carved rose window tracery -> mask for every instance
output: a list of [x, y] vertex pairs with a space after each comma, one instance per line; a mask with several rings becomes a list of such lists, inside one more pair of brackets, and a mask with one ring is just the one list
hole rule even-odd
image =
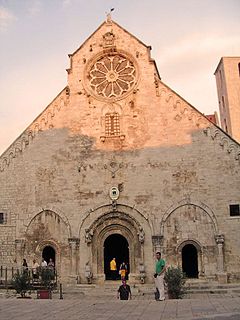
[[89, 84], [94, 93], [101, 97], [108, 98], [116, 98], [120, 97], [126, 93], [131, 90], [136, 82], [136, 70], [134, 64], [127, 58], [119, 54], [110, 55], [99, 58], [92, 66], [89, 71]]

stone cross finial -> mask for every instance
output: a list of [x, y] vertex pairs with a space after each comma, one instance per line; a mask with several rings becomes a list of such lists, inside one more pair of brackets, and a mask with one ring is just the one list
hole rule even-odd
[[112, 8], [108, 11], [110, 12], [106, 12], [106, 21], [107, 23], [111, 23], [112, 21], [111, 12], [114, 11], [114, 8]]

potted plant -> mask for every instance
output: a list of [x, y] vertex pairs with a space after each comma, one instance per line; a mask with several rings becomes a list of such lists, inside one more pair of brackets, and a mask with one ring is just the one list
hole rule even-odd
[[12, 281], [12, 285], [13, 287], [20, 296], [22, 298], [31, 298], [28, 296], [26, 296], [26, 294], [29, 290], [30, 292], [30, 277], [28, 271], [25, 271], [21, 273], [17, 272], [18, 273], [14, 274]]
[[185, 292], [185, 287], [184, 287], [186, 280], [186, 279], [185, 275], [180, 267], [173, 267], [171, 266], [166, 270], [164, 278], [165, 282], [167, 285], [168, 294], [169, 298], [175, 299], [179, 299], [182, 298]]
[[54, 271], [52, 268], [42, 267], [40, 270], [40, 289], [38, 289], [37, 294], [37, 298], [42, 299], [51, 299], [52, 297], [52, 285], [54, 278]]

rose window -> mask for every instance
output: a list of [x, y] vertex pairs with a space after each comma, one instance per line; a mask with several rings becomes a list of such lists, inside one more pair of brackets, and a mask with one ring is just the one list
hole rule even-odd
[[99, 96], [106, 98], [119, 98], [133, 88], [133, 87], [136, 82], [136, 70], [132, 62], [122, 55], [119, 54], [115, 55], [110, 55], [102, 57], [96, 61], [89, 71], [89, 84], [92, 90]]

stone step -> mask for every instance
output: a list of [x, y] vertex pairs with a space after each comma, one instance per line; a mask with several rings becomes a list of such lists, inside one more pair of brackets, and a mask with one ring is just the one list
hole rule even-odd
[[[214, 294], [236, 293], [240, 293], [240, 283], [223, 284], [219, 284], [216, 282], [209, 283], [205, 282], [193, 283], [188, 282], [185, 287], [187, 294], [209, 294], [216, 293]], [[72, 286], [68, 286], [62, 289], [65, 293], [79, 293], [83, 294], [87, 296], [91, 295], [96, 296], [102, 295], [103, 296], [112, 296], [116, 294], [118, 288], [121, 284], [121, 281], [114, 281], [111, 283], [105, 283], [104, 285], [88, 284], [79, 284]], [[154, 284], [133, 284], [129, 283], [131, 290], [134, 295], [152, 295], [154, 292]]]

